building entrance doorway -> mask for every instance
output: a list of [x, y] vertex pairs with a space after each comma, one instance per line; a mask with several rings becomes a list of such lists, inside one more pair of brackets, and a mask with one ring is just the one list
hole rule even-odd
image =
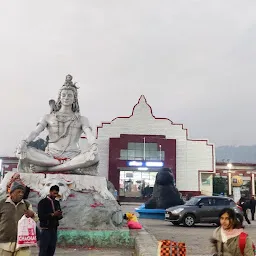
[[135, 197], [140, 198], [144, 198], [148, 197], [152, 194], [155, 181], [156, 177], [158, 171], [157, 171], [153, 169], [145, 171], [143, 171], [136, 169], [129, 169], [127, 170], [121, 170], [120, 173], [120, 179], [119, 183], [120, 187], [119, 195], [123, 197], [128, 197], [133, 198]]

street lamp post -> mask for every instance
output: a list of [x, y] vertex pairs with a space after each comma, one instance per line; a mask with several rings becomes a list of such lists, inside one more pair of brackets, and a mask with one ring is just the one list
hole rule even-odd
[[252, 196], [255, 196], [255, 171], [253, 171], [251, 177], [251, 190]]
[[227, 164], [228, 170], [228, 193], [230, 197], [232, 194], [232, 179], [231, 174], [232, 170], [231, 172], [232, 166], [232, 164], [230, 163]]
[[4, 173], [2, 163], [2, 159], [0, 159], [0, 181], [4, 180], [3, 179], [3, 175]]

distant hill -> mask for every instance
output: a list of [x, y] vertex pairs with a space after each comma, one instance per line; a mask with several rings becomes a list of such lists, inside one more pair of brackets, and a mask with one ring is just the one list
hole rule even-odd
[[225, 146], [217, 147], [216, 150], [216, 161], [219, 162], [227, 162], [229, 159], [231, 162], [244, 163], [256, 163], [256, 145], [252, 145], [254, 146]]

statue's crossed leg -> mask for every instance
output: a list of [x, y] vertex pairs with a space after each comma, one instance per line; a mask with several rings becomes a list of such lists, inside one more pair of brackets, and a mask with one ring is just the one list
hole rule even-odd
[[[81, 168], [85, 168], [97, 164], [99, 160], [97, 152], [97, 148], [92, 146], [88, 151], [79, 154], [71, 159], [65, 158], [64, 162], [62, 158], [55, 158], [42, 151], [35, 149], [31, 147], [28, 147], [26, 158], [22, 159], [23, 163], [29, 165], [30, 171], [35, 172], [61, 172], [70, 171]], [[21, 171], [23, 170], [18, 170]]]

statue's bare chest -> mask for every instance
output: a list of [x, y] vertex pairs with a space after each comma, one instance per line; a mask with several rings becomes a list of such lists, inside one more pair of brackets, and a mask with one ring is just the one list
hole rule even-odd
[[48, 120], [48, 129], [53, 129], [54, 131], [57, 127], [58, 131], [60, 129], [65, 129], [68, 127], [72, 128], [81, 129], [81, 122], [79, 118], [74, 115], [72, 116], [65, 115], [59, 114], [54, 114], [56, 115], [51, 115]]

